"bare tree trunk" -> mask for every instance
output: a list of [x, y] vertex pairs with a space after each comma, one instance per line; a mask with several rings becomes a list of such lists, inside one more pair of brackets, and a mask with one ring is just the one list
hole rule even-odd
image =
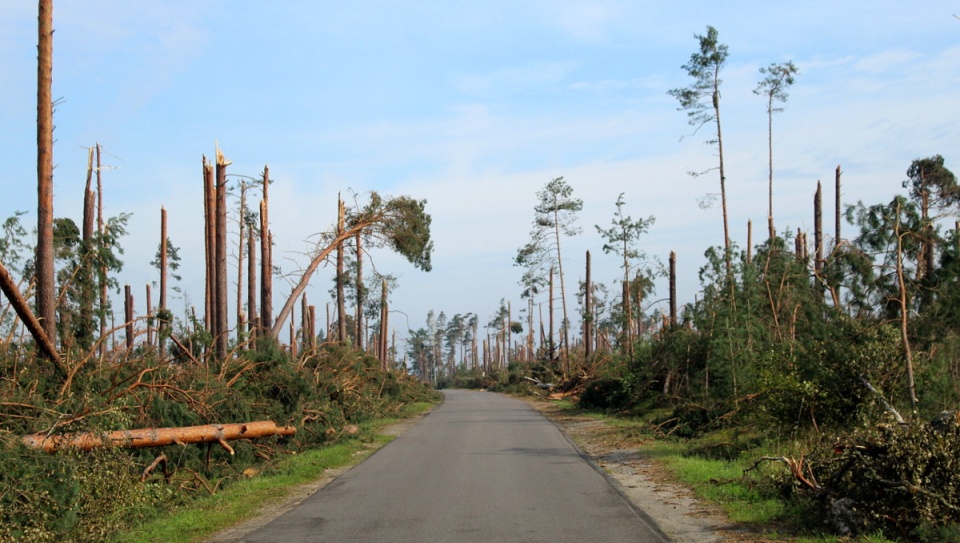
[[[107, 344], [103, 339], [107, 332], [107, 327], [106, 322], [108, 305], [107, 288], [107, 268], [104, 266], [100, 266], [98, 277], [99, 297], [99, 304], [100, 338], [99, 355], [102, 359], [106, 352]], [[96, 145], [96, 153], [97, 203], [97, 231], [102, 236], [104, 232], [103, 201], [102, 173], [101, 152], [101, 147], [98, 142]], [[104, 243], [102, 237], [100, 243]]]
[[216, 356], [219, 361], [223, 361], [227, 357], [228, 329], [228, 287], [227, 264], [227, 191], [226, 168], [231, 162], [225, 158], [221, 151], [217, 148], [216, 167], [216, 277], [215, 302], [217, 316], [216, 331], [214, 337], [216, 348]]
[[380, 334], [380, 351], [381, 369], [386, 370], [388, 354], [387, 349], [387, 337], [389, 332], [388, 325], [388, 318], [389, 312], [388, 308], [387, 285], [386, 279], [382, 280], [381, 303]]
[[[343, 242], [342, 240], [337, 243], [336, 250], [336, 284], [338, 327], [338, 340], [341, 345], [345, 345], [347, 341], [346, 315], [344, 285], [344, 255]], [[345, 212], [344, 203], [338, 193], [338, 212], [337, 235], [341, 236], [344, 230]]]
[[126, 350], [132, 350], [134, 345], [134, 297], [133, 297], [130, 285], [125, 285], [124, 291], [125, 309], [125, 328]]
[[822, 190], [821, 183], [818, 181], [814, 199], [814, 243], [815, 254], [814, 269], [818, 279], [821, 276], [823, 267], [823, 245], [822, 222]]
[[309, 305], [309, 344], [312, 349], [316, 349], [317, 345], [316, 324], [316, 313], [314, 305]]
[[676, 255], [674, 251], [671, 251], [669, 258], [669, 293], [670, 315], [670, 326], [676, 326], [678, 322], [677, 307], [677, 302], [676, 281], [677, 277], [676, 268]]
[[272, 237], [269, 230], [268, 209], [269, 202], [268, 197], [268, 188], [270, 184], [269, 175], [269, 168], [265, 165], [263, 172], [263, 195], [260, 206], [260, 213], [261, 227], [260, 231], [261, 247], [261, 276], [260, 325], [264, 331], [273, 329], [272, 310]]
[[[301, 297], [301, 333], [303, 346], [305, 352], [309, 347], [309, 306], [306, 292]], [[291, 342], [293, 343], [295, 339], [291, 338]]]
[[39, 320], [48, 338], [55, 344], [57, 340], [56, 309], [57, 301], [55, 282], [53, 235], [54, 204], [53, 181], [53, 111], [52, 88], [53, 50], [53, 0], [40, 0], [38, 22], [37, 148], [38, 208], [37, 243], [35, 261], [35, 270], [37, 282], [36, 296]]
[[589, 251], [586, 252], [585, 289], [585, 294], [584, 298], [585, 302], [584, 333], [584, 348], [585, 358], [589, 358], [593, 352], [593, 340], [592, 336], [593, 326], [593, 307], [592, 294], [591, 271], [591, 256]]
[[242, 343], [246, 332], [243, 304], [244, 292], [243, 284], [244, 274], [244, 261], [246, 245], [246, 190], [248, 185], [241, 180], [240, 187], [240, 196], [238, 226], [237, 267], [236, 326], [237, 339], [238, 343]]
[[216, 233], [216, 192], [213, 167], [204, 156], [203, 164], [204, 199], [205, 221], [205, 239], [206, 269], [204, 325], [208, 331], [215, 332], [216, 312], [216, 306], [214, 302], [214, 298], [216, 271], [215, 263]]
[[93, 308], [96, 290], [94, 286], [96, 273], [91, 270], [89, 257], [94, 253], [93, 243], [95, 212], [95, 193], [91, 190], [93, 169], [93, 147], [88, 149], [88, 163], [84, 196], [82, 240], [83, 278], [81, 286], [82, 291], [80, 312], [82, 345], [84, 349], [88, 349], [92, 341], [94, 332], [93, 315]]
[[906, 364], [908, 394], [913, 412], [916, 413], [918, 402], [915, 386], [912, 352], [908, 332], [908, 321], [909, 313], [903, 265], [903, 250], [900, 218], [901, 210], [898, 202], [896, 214], [895, 234], [897, 238], [896, 270], [899, 294], [900, 324], [901, 339], [903, 347]]
[[255, 337], [258, 323], [257, 298], [257, 278], [256, 237], [254, 229], [252, 226], [248, 228], [247, 237], [248, 268], [247, 273], [248, 278], [247, 285], [247, 312], [249, 316], [248, 329], [248, 333], [251, 338]]
[[748, 220], [747, 229], [747, 263], [752, 262], [752, 220]]
[[727, 200], [725, 186], [726, 181], [724, 163], [724, 159], [719, 102], [719, 90], [715, 84], [713, 98], [713, 104], [717, 129], [717, 138], [719, 161], [719, 167], [722, 213], [723, 218], [724, 236], [725, 260], [728, 275], [732, 273], [732, 263], [730, 251], [731, 245], [728, 221]]
[[549, 325], [548, 341], [549, 345], [549, 358], [552, 360], [556, 350], [556, 345], [554, 339], [554, 331], [555, 327], [554, 316], [554, 268], [551, 266], [549, 276], [549, 282], [548, 291], [549, 301], [548, 305]]
[[146, 307], [147, 324], [146, 333], [146, 346], [152, 346], [153, 331], [152, 320], [153, 320], [151, 287], [149, 283], [145, 285]]
[[5, 295], [13, 308], [35, 340], [42, 356], [54, 362], [54, 368], [58, 376], [62, 378], [67, 376], [68, 372], [54, 345], [22, 296], [12, 277], [0, 261], [0, 289]]
[[562, 259], [560, 247], [559, 216], [559, 210], [554, 210], [554, 222], [556, 245], [557, 261], [557, 265], [560, 282], [562, 313], [563, 312], [562, 332], [563, 336], [563, 348], [562, 355], [565, 362], [566, 373], [569, 373], [569, 331], [568, 333], [569, 323], [565, 293], [565, 284], [562, 266]]
[[838, 249], [841, 239], [841, 177], [841, 168], [838, 164], [836, 168], [835, 177], [835, 231], [834, 250]]
[[168, 266], [167, 243], [168, 236], [167, 223], [167, 213], [164, 207], [161, 207], [161, 234], [160, 257], [160, 282], [159, 305], [159, 311], [164, 311], [167, 307], [167, 270]]
[[364, 297], [362, 275], [363, 260], [362, 255], [362, 243], [360, 231], [355, 235], [357, 267], [356, 286], [356, 323], [355, 330], [357, 350], [362, 352], [364, 348], [363, 317], [363, 311]]

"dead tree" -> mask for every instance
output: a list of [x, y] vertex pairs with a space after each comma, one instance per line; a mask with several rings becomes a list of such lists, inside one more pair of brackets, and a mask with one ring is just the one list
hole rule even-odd
[[260, 205], [261, 276], [260, 319], [260, 326], [265, 330], [273, 329], [272, 312], [272, 237], [269, 230], [268, 209], [268, 188], [270, 184], [269, 168], [266, 164], [263, 171], [262, 198]]
[[364, 293], [364, 287], [362, 277], [362, 265], [363, 261], [362, 254], [362, 243], [361, 234], [358, 232], [355, 237], [357, 270], [355, 283], [356, 293], [356, 312], [355, 321], [356, 319], [355, 333], [357, 350], [362, 352], [364, 348], [363, 315]]
[[669, 257], [669, 293], [670, 315], [670, 326], [676, 326], [678, 322], [677, 307], [677, 302], [676, 281], [677, 277], [676, 268], [676, 255], [672, 250]]
[[217, 148], [216, 165], [216, 283], [214, 304], [216, 308], [216, 326], [213, 335], [216, 347], [215, 352], [218, 360], [223, 360], [227, 357], [228, 305], [227, 248], [227, 191], [226, 168], [231, 162], [225, 158], [222, 152]]
[[214, 298], [216, 267], [215, 269], [216, 225], [216, 193], [213, 168], [204, 155], [203, 160], [203, 168], [205, 227], [204, 233], [205, 249], [205, 286], [204, 323], [207, 330], [212, 332], [216, 320]]
[[[346, 316], [344, 283], [345, 279], [344, 268], [344, 255], [343, 240], [341, 239], [336, 246], [336, 291], [337, 301], [338, 335], [337, 340], [341, 345], [345, 345], [347, 340]], [[338, 238], [342, 237], [344, 229], [345, 215], [345, 207], [343, 202], [338, 193], [338, 213], [337, 234]]]
[[126, 349], [132, 350], [134, 345], [134, 308], [133, 310], [134, 300], [130, 285], [125, 285], [124, 291], [125, 325], [125, 331]]
[[35, 259], [36, 293], [39, 320], [48, 338], [56, 345], [57, 333], [56, 318], [57, 296], [55, 281], [53, 227], [53, 195], [53, 111], [52, 88], [53, 48], [53, 0], [40, 0], [38, 22], [38, 79], [37, 102], [37, 154], [38, 210], [37, 242]]
[[247, 241], [248, 267], [247, 274], [248, 278], [247, 285], [247, 312], [249, 316], [248, 323], [248, 333], [251, 338], [255, 337], [257, 327], [259, 319], [257, 308], [257, 277], [256, 270], [257, 266], [256, 249], [256, 235], [252, 224], [247, 233]]
[[593, 324], [593, 310], [591, 273], [591, 256], [589, 251], [586, 251], [585, 289], [584, 302], [585, 313], [584, 320], [584, 340], [585, 358], [589, 358], [593, 351], [593, 340], [592, 336]]

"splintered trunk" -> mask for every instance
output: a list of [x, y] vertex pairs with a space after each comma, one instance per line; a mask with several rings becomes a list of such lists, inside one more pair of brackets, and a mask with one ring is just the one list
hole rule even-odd
[[752, 262], [752, 220], [748, 220], [747, 227], [747, 263]]
[[270, 184], [269, 175], [269, 168], [265, 165], [263, 172], [263, 195], [260, 205], [261, 277], [260, 316], [260, 326], [262, 330], [269, 330], [273, 329], [272, 314], [272, 237], [269, 230], [268, 209], [268, 188]]
[[678, 322], [677, 307], [677, 302], [676, 281], [677, 277], [676, 268], [676, 254], [672, 250], [669, 257], [669, 293], [670, 315], [670, 326], [676, 326]]
[[227, 357], [228, 305], [227, 248], [227, 189], [226, 168], [231, 162], [224, 157], [222, 153], [218, 148], [216, 160], [216, 178], [217, 182], [216, 195], [216, 276], [215, 302], [217, 316], [216, 331], [213, 335], [216, 347], [216, 356], [219, 361], [223, 361]]
[[216, 225], [216, 193], [213, 168], [204, 155], [203, 160], [203, 170], [205, 227], [204, 231], [205, 253], [205, 290], [204, 323], [207, 330], [213, 332], [215, 328], [214, 324], [216, 320], [214, 298], [216, 267], [215, 269]]
[[96, 196], [91, 187], [93, 170], [93, 147], [88, 149], [88, 163], [84, 195], [82, 241], [83, 275], [80, 313], [82, 344], [85, 349], [89, 348], [94, 331], [93, 314], [93, 307], [96, 294], [94, 285], [96, 274], [91, 268], [89, 258], [94, 252], [93, 244], [94, 240], [95, 200]]
[[53, 112], [52, 89], [53, 47], [53, 0], [39, 0], [38, 35], [37, 140], [38, 218], [35, 264], [38, 318], [49, 340], [56, 345], [57, 333], [56, 318], [57, 296], [55, 284], [53, 225], [54, 218], [53, 165]]
[[316, 339], [317, 341], [316, 326], [316, 313], [315, 306], [310, 305], [308, 309], [309, 319], [309, 337], [310, 339], [309, 344], [312, 349], [316, 349], [317, 345]]
[[[336, 255], [336, 284], [337, 304], [338, 326], [338, 340], [341, 345], [345, 345], [347, 339], [346, 314], [344, 284], [344, 257], [343, 242], [341, 241], [337, 244]], [[344, 230], [345, 210], [344, 203], [338, 194], [338, 212], [337, 235], [340, 236]]]

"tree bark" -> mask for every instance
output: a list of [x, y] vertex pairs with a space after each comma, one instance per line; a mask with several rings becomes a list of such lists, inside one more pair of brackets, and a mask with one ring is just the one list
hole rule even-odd
[[362, 352], [364, 348], [363, 315], [364, 294], [363, 289], [362, 271], [363, 263], [361, 234], [358, 232], [355, 236], [357, 267], [357, 273], [355, 286], [356, 290], [356, 324], [355, 329], [356, 343], [358, 351]]
[[167, 213], [164, 207], [161, 207], [161, 234], [160, 257], [160, 285], [159, 302], [158, 311], [164, 311], [167, 307], [167, 260], [168, 256], [167, 251]]
[[[265, 164], [263, 174], [262, 198], [260, 206], [261, 271], [260, 325], [264, 331], [273, 329], [272, 310], [272, 237], [269, 230], [268, 209], [269, 205], [268, 188], [270, 184], [269, 173], [269, 167]], [[277, 334], [272, 335], [276, 338]]]
[[589, 251], [586, 251], [585, 289], [585, 294], [584, 298], [585, 302], [584, 331], [584, 348], [585, 358], [589, 358], [593, 352], [593, 340], [592, 336], [593, 326], [593, 311], [592, 294], [591, 271], [591, 256]]
[[241, 439], [251, 439], [276, 435], [289, 436], [296, 434], [296, 428], [292, 426], [277, 426], [273, 421], [257, 421], [245, 423], [219, 424], [170, 428], [154, 428], [97, 433], [82, 433], [51, 436], [45, 433], [22, 436], [22, 442], [29, 447], [51, 453], [61, 449], [74, 448], [85, 451], [103, 447], [142, 448], [195, 443], [216, 442]]
[[835, 230], [834, 251], [839, 247], [841, 239], [841, 218], [842, 214], [841, 209], [841, 167], [838, 165], [835, 172]]
[[674, 327], [678, 324], [677, 306], [677, 302], [676, 281], [677, 277], [676, 268], [676, 255], [674, 251], [671, 251], [669, 258], [669, 293], [670, 315], [670, 325]]
[[216, 230], [216, 193], [213, 168], [204, 155], [203, 160], [203, 170], [205, 225], [204, 233], [205, 249], [205, 291], [204, 324], [207, 330], [211, 332], [215, 331], [216, 313], [216, 307], [214, 303], [215, 280], [216, 272], [215, 264]]
[[132, 350], [134, 345], [134, 300], [130, 285], [125, 285], [124, 292], [124, 298], [125, 302], [124, 306], [125, 310], [125, 332], [126, 350]]
[[217, 309], [217, 316], [216, 331], [213, 335], [216, 347], [216, 357], [220, 362], [227, 357], [228, 332], [228, 287], [227, 264], [227, 191], [226, 168], [231, 162], [225, 158], [221, 151], [217, 148], [216, 167], [216, 274], [215, 305]]
[[54, 204], [53, 181], [53, 111], [52, 88], [53, 48], [53, 0], [39, 0], [38, 30], [37, 148], [38, 212], [37, 241], [35, 263], [37, 286], [36, 296], [39, 321], [50, 341], [56, 344], [57, 336], [56, 314], [57, 298], [55, 281], [53, 234]]
[[31, 310], [29, 305], [22, 296], [16, 284], [6, 268], [0, 263], [0, 288], [7, 298], [19, 317], [24, 323], [37, 345], [41, 355], [54, 363], [54, 368], [58, 376], [62, 378], [68, 375], [67, 369], [57, 351], [56, 347], [47, 335], [45, 330]]
[[898, 201], [896, 212], [895, 234], [897, 239], [896, 270], [899, 294], [898, 298], [900, 313], [900, 331], [906, 365], [908, 395], [911, 403], [912, 411], [916, 414], [918, 399], [916, 394], [912, 353], [908, 331], [909, 315], [903, 263], [903, 252], [900, 216], [901, 209]]
[[255, 337], [257, 326], [258, 317], [257, 304], [257, 279], [256, 270], [257, 266], [255, 230], [252, 226], [248, 228], [247, 237], [248, 269], [247, 272], [248, 279], [247, 284], [247, 312], [249, 316], [248, 323], [248, 333], [251, 338]]
[[[104, 265], [99, 268], [98, 280], [99, 296], [99, 311], [100, 333], [99, 355], [102, 359], [106, 352], [107, 344], [103, 339], [107, 332], [107, 328], [106, 321], [107, 317], [108, 301], [107, 269]], [[98, 142], [95, 146], [96, 150], [97, 205], [97, 232], [102, 236], [104, 232], [102, 173], [101, 151], [101, 147]], [[100, 244], [105, 243], [101, 238]]]
[[[346, 313], [344, 285], [344, 251], [343, 244], [344, 240], [340, 239], [336, 246], [336, 284], [337, 306], [338, 330], [338, 341], [341, 345], [345, 345], [347, 340]], [[341, 238], [344, 230], [345, 212], [344, 203], [338, 193], [338, 210], [337, 237]]]

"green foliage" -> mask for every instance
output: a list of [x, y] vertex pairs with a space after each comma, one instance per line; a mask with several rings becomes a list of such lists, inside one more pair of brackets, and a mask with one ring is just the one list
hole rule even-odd
[[698, 128], [716, 119], [716, 112], [719, 107], [719, 87], [721, 83], [719, 75], [729, 55], [727, 45], [719, 43], [717, 29], [708, 25], [706, 35], [695, 35], [699, 44], [699, 50], [692, 54], [688, 63], [682, 67], [694, 81], [689, 87], [672, 89], [667, 92], [681, 103], [678, 109], [687, 111], [689, 124]]
[[915, 534], [910, 540], [927, 540], [936, 534], [955, 533], [960, 522], [960, 469], [960, 431], [955, 412], [945, 412], [932, 423], [889, 424], [858, 432], [822, 447], [808, 460], [825, 491], [815, 496], [815, 503], [831, 529], [842, 535], [865, 533], [883, 529], [886, 533]]
[[[255, 349], [220, 363], [216, 371], [202, 363], [161, 360], [151, 351], [138, 352], [75, 375], [70, 395], [61, 395], [61, 385], [42, 373], [43, 366], [14, 352], [0, 354], [0, 458], [0, 540], [59, 541], [98, 541], [201, 493], [205, 494], [241, 479], [244, 468], [268, 469], [281, 451], [298, 452], [341, 440], [344, 426], [399, 413], [403, 406], [424, 400], [437, 401], [438, 394], [406, 375], [379, 370], [379, 361], [343, 347], [310, 351], [295, 361], [274, 342], [263, 341]], [[178, 445], [149, 449], [97, 449], [88, 453], [68, 449], [50, 455], [22, 446], [18, 436], [36, 432], [65, 433], [255, 421], [266, 420], [297, 427], [296, 437], [231, 442], [236, 455], [229, 455], [217, 445]], [[140, 474], [161, 452], [167, 456], [166, 475], [159, 466], [144, 484], [139, 481]]]

